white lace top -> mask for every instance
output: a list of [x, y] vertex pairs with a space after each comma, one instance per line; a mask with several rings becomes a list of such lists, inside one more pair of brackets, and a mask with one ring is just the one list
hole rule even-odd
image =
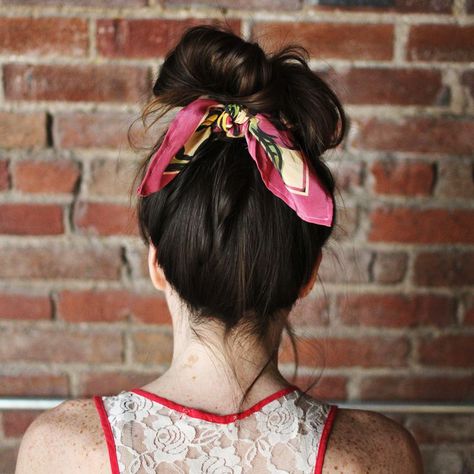
[[182, 473], [228, 474], [259, 473], [284, 474], [321, 473], [326, 444], [337, 406], [321, 402], [302, 392], [295, 386], [291, 386], [270, 395], [243, 412], [226, 415], [219, 415], [188, 407], [139, 388], [121, 392], [117, 395], [93, 397], [100, 416], [108, 448], [112, 474]]

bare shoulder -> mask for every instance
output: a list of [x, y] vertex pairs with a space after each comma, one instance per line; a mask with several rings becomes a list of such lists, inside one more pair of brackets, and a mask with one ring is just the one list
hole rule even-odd
[[35, 474], [76, 473], [110, 473], [107, 448], [102, 430], [98, 413], [93, 399], [77, 399], [64, 401], [54, 408], [44, 412], [34, 420], [25, 433], [21, 442], [18, 455], [15, 474], [31, 473], [31, 467], [35, 466]]
[[417, 443], [411, 433], [401, 425], [385, 415], [368, 410], [344, 409], [338, 408], [327, 444], [323, 468], [323, 474], [335, 473], [354, 474], [359, 474], [371, 472], [382, 472], [388, 474], [424, 474], [421, 456]]

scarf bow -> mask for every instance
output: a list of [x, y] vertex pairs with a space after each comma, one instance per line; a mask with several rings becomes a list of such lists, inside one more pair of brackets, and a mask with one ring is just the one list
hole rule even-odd
[[325, 189], [306, 156], [294, 146], [290, 131], [284, 127], [278, 128], [262, 113], [252, 115], [248, 113], [247, 109], [239, 104], [222, 104], [212, 98], [198, 98], [181, 109], [171, 123], [159, 148], [151, 159], [149, 166], [142, 181], [137, 190], [138, 195], [145, 196], [158, 191], [171, 181], [191, 160], [199, 146], [214, 132], [223, 132], [230, 138], [245, 137], [249, 153], [255, 162], [266, 187], [296, 212], [299, 217], [306, 221], [326, 226], [332, 226], [333, 210], [333, 202], [330, 195]]

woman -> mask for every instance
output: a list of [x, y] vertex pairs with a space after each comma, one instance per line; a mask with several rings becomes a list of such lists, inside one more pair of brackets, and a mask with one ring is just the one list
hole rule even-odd
[[157, 120], [174, 108], [180, 109], [137, 173], [139, 230], [148, 250], [148, 266], [153, 285], [165, 294], [172, 317], [174, 343], [171, 367], [160, 377], [147, 385], [110, 396], [64, 402], [38, 417], [23, 436], [16, 473], [149, 473], [153, 472], [260, 473], [421, 473], [422, 467], [419, 449], [409, 432], [389, 418], [371, 411], [342, 409], [316, 399], [285, 379], [278, 369], [278, 352], [284, 327], [294, 344], [294, 335], [287, 319], [292, 306], [313, 288], [322, 256], [322, 249], [336, 222], [335, 181], [320, 155], [341, 143], [346, 130], [346, 117], [338, 99], [328, 86], [307, 65], [305, 49], [293, 45], [267, 56], [257, 43], [247, 42], [223, 27], [205, 25], [189, 28], [166, 57], [153, 90], [155, 97], [144, 111], [144, 117], [157, 114]]

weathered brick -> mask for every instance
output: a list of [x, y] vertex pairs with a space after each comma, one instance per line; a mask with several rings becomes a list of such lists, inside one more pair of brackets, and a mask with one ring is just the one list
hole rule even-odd
[[413, 116], [395, 120], [375, 117], [367, 118], [354, 118], [352, 122], [355, 131], [350, 146], [365, 150], [396, 151], [431, 153], [468, 154], [474, 152], [474, 143], [472, 139], [474, 132], [474, 120], [469, 118], [425, 117]]
[[134, 209], [127, 205], [123, 205], [111, 203], [97, 203], [78, 201], [74, 207], [74, 224], [77, 232], [94, 235], [102, 235], [106, 236], [113, 235], [138, 235], [138, 229]]
[[24, 433], [33, 420], [41, 414], [44, 410], [13, 410], [9, 411], [5, 411], [2, 415], [2, 421], [3, 431], [6, 438], [18, 438], [22, 437]]
[[459, 156], [454, 159], [439, 160], [438, 182], [436, 188], [436, 196], [450, 198], [463, 198], [470, 199], [474, 198], [474, 162], [472, 158], [463, 159]]
[[422, 25], [413, 25], [410, 29], [407, 46], [407, 59], [417, 61], [442, 61], [467, 62], [474, 61], [474, 49], [472, 46], [472, 39], [474, 35], [474, 25], [461, 26], [456, 24], [424, 24]]
[[[97, 21], [97, 48], [100, 54], [107, 57], [120, 57], [143, 58], [164, 56], [178, 41], [185, 28], [203, 24], [212, 24], [216, 21], [197, 18], [177, 19], [131, 19], [117, 18], [115, 19], [102, 19]], [[240, 30], [240, 20], [231, 20], [227, 22], [238, 34]]]
[[135, 196], [136, 189], [131, 187], [133, 178], [138, 170], [138, 163], [121, 159], [108, 160], [104, 159], [98, 159], [91, 162], [90, 180], [88, 186], [89, 195], [106, 196], [118, 196], [129, 195], [130, 191]]
[[363, 162], [359, 161], [358, 162], [352, 161], [351, 162], [349, 156], [348, 159], [339, 161], [333, 165], [329, 161], [330, 168], [336, 181], [336, 185], [341, 191], [350, 192], [356, 189], [360, 189], [363, 184], [363, 175], [365, 166]]
[[[97, 0], [3, 0], [3, 4], [20, 5], [48, 5], [71, 6], [88, 6], [97, 7]], [[147, 6], [147, 0], [101, 0], [100, 5], [102, 7], [116, 7], [139, 6]]]
[[451, 13], [452, 9], [453, 0], [361, 0], [305, 0], [311, 5], [319, 10], [330, 11], [335, 9], [340, 10], [353, 11], [376, 12], [383, 11], [401, 13]]
[[0, 294], [0, 319], [38, 320], [51, 319], [52, 317], [52, 303], [48, 295], [32, 295], [34, 294], [23, 292], [8, 292], [2, 291]]
[[474, 377], [464, 376], [457, 377], [442, 375], [430, 376], [411, 374], [409, 375], [391, 375], [367, 376], [361, 381], [360, 388], [360, 398], [370, 400], [409, 400], [452, 401], [464, 401], [471, 400], [474, 395]]
[[284, 43], [297, 42], [308, 49], [311, 56], [318, 59], [327, 58], [381, 60], [391, 60], [393, 56], [394, 28], [392, 24], [366, 24], [344, 23], [302, 22], [256, 22], [253, 26], [250, 40], [259, 42], [265, 50], [273, 50]]
[[6, 203], [0, 205], [0, 214], [2, 217], [0, 221], [0, 233], [6, 234], [23, 235], [48, 235], [61, 234], [64, 232], [63, 219], [63, 210], [61, 206], [53, 204], [44, 204]]
[[416, 437], [418, 443], [451, 443], [455, 442], [466, 443], [474, 441], [474, 425], [472, 422], [472, 415], [466, 414], [432, 414], [428, 417], [426, 414], [410, 415], [407, 423], [407, 427]]
[[332, 254], [328, 254], [322, 258], [318, 274], [318, 278], [325, 283], [330, 282], [366, 283], [370, 281], [369, 268], [373, 253], [367, 249], [344, 248], [340, 251], [337, 260]]
[[472, 101], [474, 98], [474, 70], [467, 70], [462, 73], [460, 77], [461, 81], [461, 85], [465, 88], [469, 95]]
[[474, 364], [474, 352], [472, 349], [474, 346], [474, 336], [467, 334], [454, 335], [446, 334], [438, 337], [432, 336], [421, 337], [419, 343], [418, 351], [420, 364], [442, 367], [472, 367]]
[[0, 160], [0, 191], [4, 191], [9, 189], [10, 184], [9, 169], [9, 161], [7, 160]]
[[25, 113], [19, 112], [4, 112], [0, 111], [0, 147], [7, 148], [28, 148], [46, 146], [46, 118], [44, 113], [38, 112]]
[[374, 161], [371, 166], [371, 172], [374, 179], [373, 191], [379, 194], [418, 196], [428, 195], [432, 194], [435, 178], [435, 165], [430, 163], [417, 160], [406, 160], [402, 161], [391, 158]]
[[101, 371], [95, 372], [83, 373], [79, 375], [79, 396], [84, 397], [90, 397], [94, 395], [112, 395], [118, 393], [123, 390], [130, 390], [133, 388], [138, 388], [156, 379], [161, 374], [157, 373], [151, 373], [136, 371], [120, 371], [106, 372]]
[[474, 294], [471, 294], [467, 296], [465, 303], [465, 311], [463, 323], [466, 325], [474, 325]]
[[11, 473], [15, 472], [16, 461], [18, 456], [19, 442], [17, 445], [11, 446], [4, 446], [0, 447], [0, 472], [5, 473]]
[[329, 323], [329, 300], [325, 297], [313, 297], [311, 294], [304, 298], [298, 299], [295, 305], [289, 314], [289, 322], [296, 327], [310, 327], [327, 326]]
[[121, 103], [141, 101], [149, 88], [148, 71], [146, 67], [118, 65], [44, 65], [22, 64], [6, 64], [4, 68], [5, 97], [9, 100], [21, 100], [68, 101], [117, 102]]
[[159, 324], [169, 324], [171, 320], [166, 301], [160, 293], [149, 295], [122, 290], [91, 290], [79, 291], [65, 290], [58, 295], [58, 317], [70, 322], [88, 321], [109, 322], [126, 320], [132, 315], [134, 320], [144, 322]]
[[39, 160], [29, 159], [16, 162], [12, 172], [13, 176], [14, 187], [20, 191], [32, 193], [46, 193], [50, 194], [61, 193], [69, 193], [73, 192], [80, 176], [80, 168], [78, 164], [70, 160], [57, 159], [53, 160]]
[[[347, 396], [347, 385], [348, 379], [343, 376], [333, 376], [323, 375], [318, 381], [314, 387], [310, 389], [307, 393], [316, 398], [325, 400], [329, 399], [336, 400], [345, 400]], [[296, 384], [300, 389], [305, 390], [308, 388], [309, 384], [313, 382], [317, 375], [315, 377], [303, 376], [299, 376], [297, 379]]]
[[172, 334], [165, 332], [136, 331], [132, 334], [133, 352], [133, 361], [147, 365], [152, 364], [162, 364], [167, 365], [171, 362], [173, 346], [173, 339]]
[[399, 328], [403, 327], [428, 326], [444, 327], [456, 323], [456, 300], [452, 297], [439, 295], [419, 294], [394, 294], [389, 293], [383, 294], [378, 293], [374, 294], [348, 294], [338, 297], [336, 306], [338, 316], [344, 324], [360, 326], [391, 327]]
[[90, 328], [81, 330], [75, 329], [44, 329], [30, 327], [21, 329], [0, 328], [0, 362], [17, 362], [21, 361], [38, 362], [77, 363], [81, 362], [88, 363], [122, 363], [123, 342], [121, 333], [117, 331], [111, 331], [93, 332]]
[[129, 146], [127, 139], [127, 129], [136, 117], [135, 115], [126, 113], [94, 112], [89, 113], [77, 112], [59, 112], [55, 117], [53, 128], [53, 135], [55, 144], [59, 147], [64, 148], [106, 148], [123, 149], [127, 150]]
[[[333, 239], [338, 242], [351, 240], [356, 232], [359, 224], [359, 214], [357, 206], [353, 206], [347, 205], [348, 206], [340, 207], [337, 211], [338, 213], [336, 218], [337, 220], [332, 236]], [[365, 273], [358, 278], [367, 278]], [[337, 275], [333, 274], [330, 278], [337, 278]], [[353, 275], [349, 278], [357, 278], [357, 275]]]
[[[358, 338], [326, 337], [321, 339], [300, 337], [297, 343], [299, 358], [299, 364], [303, 366], [314, 367], [322, 366], [327, 367], [397, 367], [406, 366], [409, 347], [408, 341], [402, 337], [389, 337], [363, 336]], [[280, 348], [279, 360], [283, 363], [293, 362], [292, 349], [286, 336]]]
[[[195, 0], [192, 5], [201, 6], [205, 6], [221, 8], [256, 9], [265, 9], [292, 10], [297, 10], [301, 8], [301, 2], [297, 0]], [[171, 7], [179, 6], [188, 7], [190, 3], [186, 0], [163, 0], [165, 5]]]
[[464, 251], [453, 249], [445, 251], [431, 251], [421, 252], [416, 256], [414, 264], [414, 283], [419, 286], [461, 286], [474, 284], [474, 252]]
[[[333, 68], [327, 71], [315, 71], [329, 83], [343, 103], [352, 104], [364, 104], [413, 105], [446, 105], [447, 89], [442, 83], [440, 71], [429, 70], [425, 69], [391, 68], [381, 67], [377, 68], [362, 67], [338, 70]], [[424, 87], [420, 89], [419, 84], [423, 83]]]
[[408, 262], [408, 255], [404, 252], [377, 251], [375, 255], [375, 259], [372, 266], [372, 273], [374, 281], [378, 283], [387, 284], [399, 283], [403, 280], [406, 274]]
[[140, 247], [127, 248], [126, 255], [127, 262], [131, 270], [131, 276], [135, 279], [143, 279], [150, 280], [148, 265], [148, 248], [144, 246]]
[[18, 374], [0, 374], [0, 396], [35, 396], [54, 397], [65, 397], [69, 395], [69, 380], [67, 374], [53, 374], [36, 370], [33, 372], [22, 372]]
[[32, 247], [15, 246], [11, 245], [0, 247], [0, 278], [57, 279], [65, 278], [91, 280], [101, 279], [108, 280], [118, 280], [121, 275], [121, 258], [120, 247], [112, 245], [84, 245], [70, 242], [66, 243], [57, 242], [53, 244], [43, 244]]
[[474, 0], [466, 0], [466, 12], [469, 14], [474, 14]]
[[368, 238], [371, 241], [414, 243], [474, 243], [474, 211], [462, 209], [420, 209], [404, 207], [396, 208], [381, 208], [375, 209], [370, 213], [371, 227]]
[[61, 55], [80, 57], [86, 56], [88, 51], [88, 27], [86, 19], [74, 18], [60, 18], [56, 17], [40, 18], [13, 17], [13, 18], [0, 18], [0, 54], [23, 54], [56, 56]]

